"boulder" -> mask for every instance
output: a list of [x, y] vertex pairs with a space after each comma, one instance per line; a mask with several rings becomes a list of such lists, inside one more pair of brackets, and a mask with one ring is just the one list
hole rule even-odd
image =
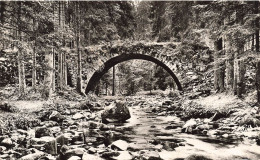
[[38, 138], [45, 136], [52, 136], [51, 130], [45, 126], [41, 126], [43, 127], [37, 127], [35, 131], [35, 137]]
[[59, 125], [58, 122], [54, 121], [44, 121], [39, 124], [42, 126], [46, 126], [47, 128], [50, 127], [58, 126]]
[[86, 152], [88, 151], [84, 148], [76, 147], [78, 148], [72, 148], [66, 145], [63, 145], [60, 150], [60, 154], [59, 156], [61, 160], [66, 159], [68, 159], [75, 156], [79, 157], [81, 160], [81, 158], [85, 152]]
[[55, 127], [50, 128], [51, 133], [56, 136], [56, 135], [60, 135], [61, 133], [61, 128], [59, 126], [55, 126]]
[[120, 160], [132, 160], [133, 158], [133, 156], [127, 151], [119, 151], [120, 155], [116, 157], [112, 157], [113, 159]]
[[82, 160], [103, 160], [101, 158], [95, 155], [90, 154], [86, 153], [84, 153], [82, 157]]
[[40, 146], [44, 147], [44, 151], [50, 154], [54, 154], [53, 155], [57, 154], [57, 143], [56, 138], [48, 136], [44, 136], [46, 137], [36, 138], [32, 138], [30, 141], [30, 145], [35, 146]]
[[64, 134], [60, 134], [62, 135], [58, 135], [56, 138], [57, 146], [58, 151], [60, 151], [60, 150], [63, 145], [67, 145], [69, 142], [69, 138], [64, 136]]
[[95, 154], [97, 151], [97, 149], [93, 147], [90, 147], [88, 150], [89, 153], [91, 154]]
[[194, 120], [196, 119], [191, 119], [189, 120], [185, 123], [185, 124], [182, 129], [182, 132], [188, 133], [192, 133], [195, 128], [196, 128], [197, 124], [198, 123]]
[[72, 119], [75, 120], [82, 119], [86, 117], [81, 113], [77, 113], [73, 115]]
[[178, 148], [178, 144], [174, 142], [172, 142], [166, 141], [163, 145], [163, 149], [165, 149], [167, 151], [173, 151], [177, 146]]
[[260, 147], [260, 138], [256, 139], [257, 146], [258, 144]]
[[19, 159], [21, 160], [34, 160], [38, 159], [44, 155], [45, 153], [41, 151], [37, 151], [34, 153], [32, 153], [24, 156]]
[[127, 149], [129, 145], [126, 141], [120, 140], [118, 140], [116, 141], [111, 144], [111, 148], [115, 150], [118, 150], [123, 151], [127, 150]]
[[193, 154], [189, 156], [184, 159], [185, 160], [212, 160], [212, 159], [205, 156], [203, 155]]
[[109, 152], [105, 152], [101, 154], [101, 157], [107, 159], [112, 159], [112, 157], [116, 157], [120, 155], [120, 152], [116, 151], [111, 151], [113, 152], [107, 151]]
[[2, 153], [7, 150], [7, 148], [3, 146], [0, 146], [0, 153]]
[[69, 160], [81, 160], [81, 158], [77, 156], [73, 156], [68, 159]]
[[69, 157], [74, 156], [82, 157], [85, 152], [86, 152], [88, 151], [84, 148], [73, 148], [75, 149], [70, 149], [66, 151], [65, 156], [65, 157]]
[[97, 103], [99, 102], [85, 101], [87, 102], [83, 102], [80, 106], [81, 109], [86, 110], [94, 111], [98, 111], [103, 109], [101, 105], [102, 104]]
[[145, 159], [152, 160], [162, 160], [162, 159], [159, 154], [158, 152], [154, 151], [147, 151], [149, 152], [145, 151], [140, 151], [140, 153], [141, 153], [143, 158]]
[[257, 145], [259, 145], [260, 147], [260, 134], [258, 134], [258, 138], [257, 136], [256, 141]]
[[7, 147], [7, 148], [15, 146], [14, 145], [14, 144], [12, 140], [10, 139], [12, 138], [6, 138], [2, 140], [0, 144], [1, 145]]
[[97, 122], [91, 121], [87, 122], [89, 123], [89, 129], [95, 129], [99, 127], [97, 126], [101, 125]]
[[113, 103], [109, 106], [106, 108], [105, 107], [105, 111], [101, 114], [102, 120], [104, 123], [111, 122], [123, 122], [130, 118], [131, 118], [131, 116], [129, 110], [126, 106], [124, 102], [122, 101], [118, 101], [114, 103]]
[[61, 115], [62, 114], [57, 111], [53, 111], [49, 117], [49, 119], [57, 122], [62, 122], [65, 118], [65, 117]]

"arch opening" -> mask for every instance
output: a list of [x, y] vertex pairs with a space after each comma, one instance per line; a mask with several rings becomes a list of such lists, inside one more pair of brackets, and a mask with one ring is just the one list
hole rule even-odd
[[146, 60], [154, 63], [160, 66], [168, 72], [171, 76], [176, 84], [179, 91], [182, 91], [182, 88], [181, 84], [176, 76], [173, 72], [169, 67], [159, 60], [151, 56], [139, 54], [124, 54], [117, 56], [110, 59], [104, 63], [104, 68], [103, 66], [102, 70], [96, 71], [94, 73], [88, 82], [85, 92], [87, 95], [90, 91], [94, 91], [95, 88], [99, 81], [106, 72], [108, 72], [109, 69], [118, 64], [122, 62], [135, 59]]

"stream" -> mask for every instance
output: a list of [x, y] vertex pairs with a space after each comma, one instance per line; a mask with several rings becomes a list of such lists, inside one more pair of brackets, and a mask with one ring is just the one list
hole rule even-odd
[[223, 138], [220, 139], [203, 135], [195, 135], [183, 133], [181, 131], [182, 125], [185, 123], [175, 116], [167, 116], [152, 112], [150, 107], [147, 105], [139, 105], [130, 107], [131, 118], [124, 123], [111, 123], [116, 126], [116, 130], [121, 133], [123, 133], [116, 137], [115, 136], [115, 140], [119, 139], [127, 141], [131, 147], [131, 151], [140, 153], [141, 150], [149, 154], [158, 154], [163, 159], [168, 160], [179, 159], [183, 159], [192, 154], [204, 155], [209, 158], [222, 160], [225, 159], [242, 159], [244, 160], [249, 159], [256, 160], [260, 159], [260, 147], [258, 146], [250, 140], [243, 140]]

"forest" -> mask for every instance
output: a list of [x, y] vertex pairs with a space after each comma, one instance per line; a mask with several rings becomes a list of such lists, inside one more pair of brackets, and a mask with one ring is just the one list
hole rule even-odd
[[[201, 1], [187, 2], [148, 2], [144, 1], [136, 2], [129, 1], [119, 2], [62, 2], [19, 2], [1, 2], [1, 81], [1, 87], [10, 84], [19, 87], [19, 94], [21, 98], [30, 90], [41, 90], [42, 97], [48, 98], [53, 92], [62, 90], [68, 86], [76, 88], [78, 92], [82, 93], [82, 78], [81, 53], [82, 48], [88, 46], [112, 43], [118, 41], [148, 41], [161, 42], [174, 41], [183, 43], [178, 49], [187, 57], [193, 58], [196, 48], [203, 47], [210, 51], [210, 56], [214, 56], [214, 62], [208, 64], [214, 71], [214, 90], [220, 92], [233, 90], [234, 94], [240, 95], [245, 92], [245, 68], [246, 64], [254, 70], [256, 77], [253, 83], [259, 95], [257, 78], [258, 72], [257, 53], [259, 49], [258, 20], [258, 2], [205, 2]], [[156, 74], [154, 71], [152, 78], [148, 76], [140, 78], [144, 81], [154, 81], [152, 87], [144, 85], [135, 87], [139, 90], [162, 89], [172, 86], [172, 82], [167, 77], [167, 73]], [[144, 75], [149, 75], [158, 66], [154, 65], [152, 70], [144, 69], [141, 61], [138, 67]], [[110, 74], [105, 77], [107, 85], [111, 87], [114, 78]], [[122, 84], [139, 78], [128, 75]], [[72, 70], [69, 65], [72, 61], [76, 62], [78, 70]], [[126, 72], [126, 66], [122, 63], [118, 74]], [[125, 88], [129, 93], [131, 85]], [[131, 93], [137, 92], [132, 89]]]
[[[259, 29], [260, 10], [259, 1], [152, 1], [134, 0], [132, 1], [0, 1], [0, 159], [43, 159], [56, 160], [130, 159], [140, 160], [157, 159], [173, 160], [180, 159], [188, 160], [239, 159], [260, 159], [260, 107], [260, 72]], [[168, 60], [156, 62], [138, 58], [116, 63], [99, 79], [89, 74], [88, 70], [93, 69], [98, 74], [109, 60], [105, 58], [120, 55], [137, 54], [134, 49], [144, 51], [146, 56], [156, 55]], [[94, 90], [87, 94], [86, 87], [91, 77], [97, 80]], [[181, 89], [176, 82], [176, 78], [183, 88]], [[171, 68], [177, 78], [172, 77]], [[162, 65], [170, 66], [168, 71]]]

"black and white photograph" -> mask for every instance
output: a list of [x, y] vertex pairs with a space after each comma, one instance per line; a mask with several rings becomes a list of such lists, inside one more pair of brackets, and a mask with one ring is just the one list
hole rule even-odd
[[148, 0], [118, 0], [110, 1], [96, 0], [92, 1], [86, 0], [0, 0], [0, 160], [260, 160], [260, 32], [260, 0], [168, 0], [164, 1]]

